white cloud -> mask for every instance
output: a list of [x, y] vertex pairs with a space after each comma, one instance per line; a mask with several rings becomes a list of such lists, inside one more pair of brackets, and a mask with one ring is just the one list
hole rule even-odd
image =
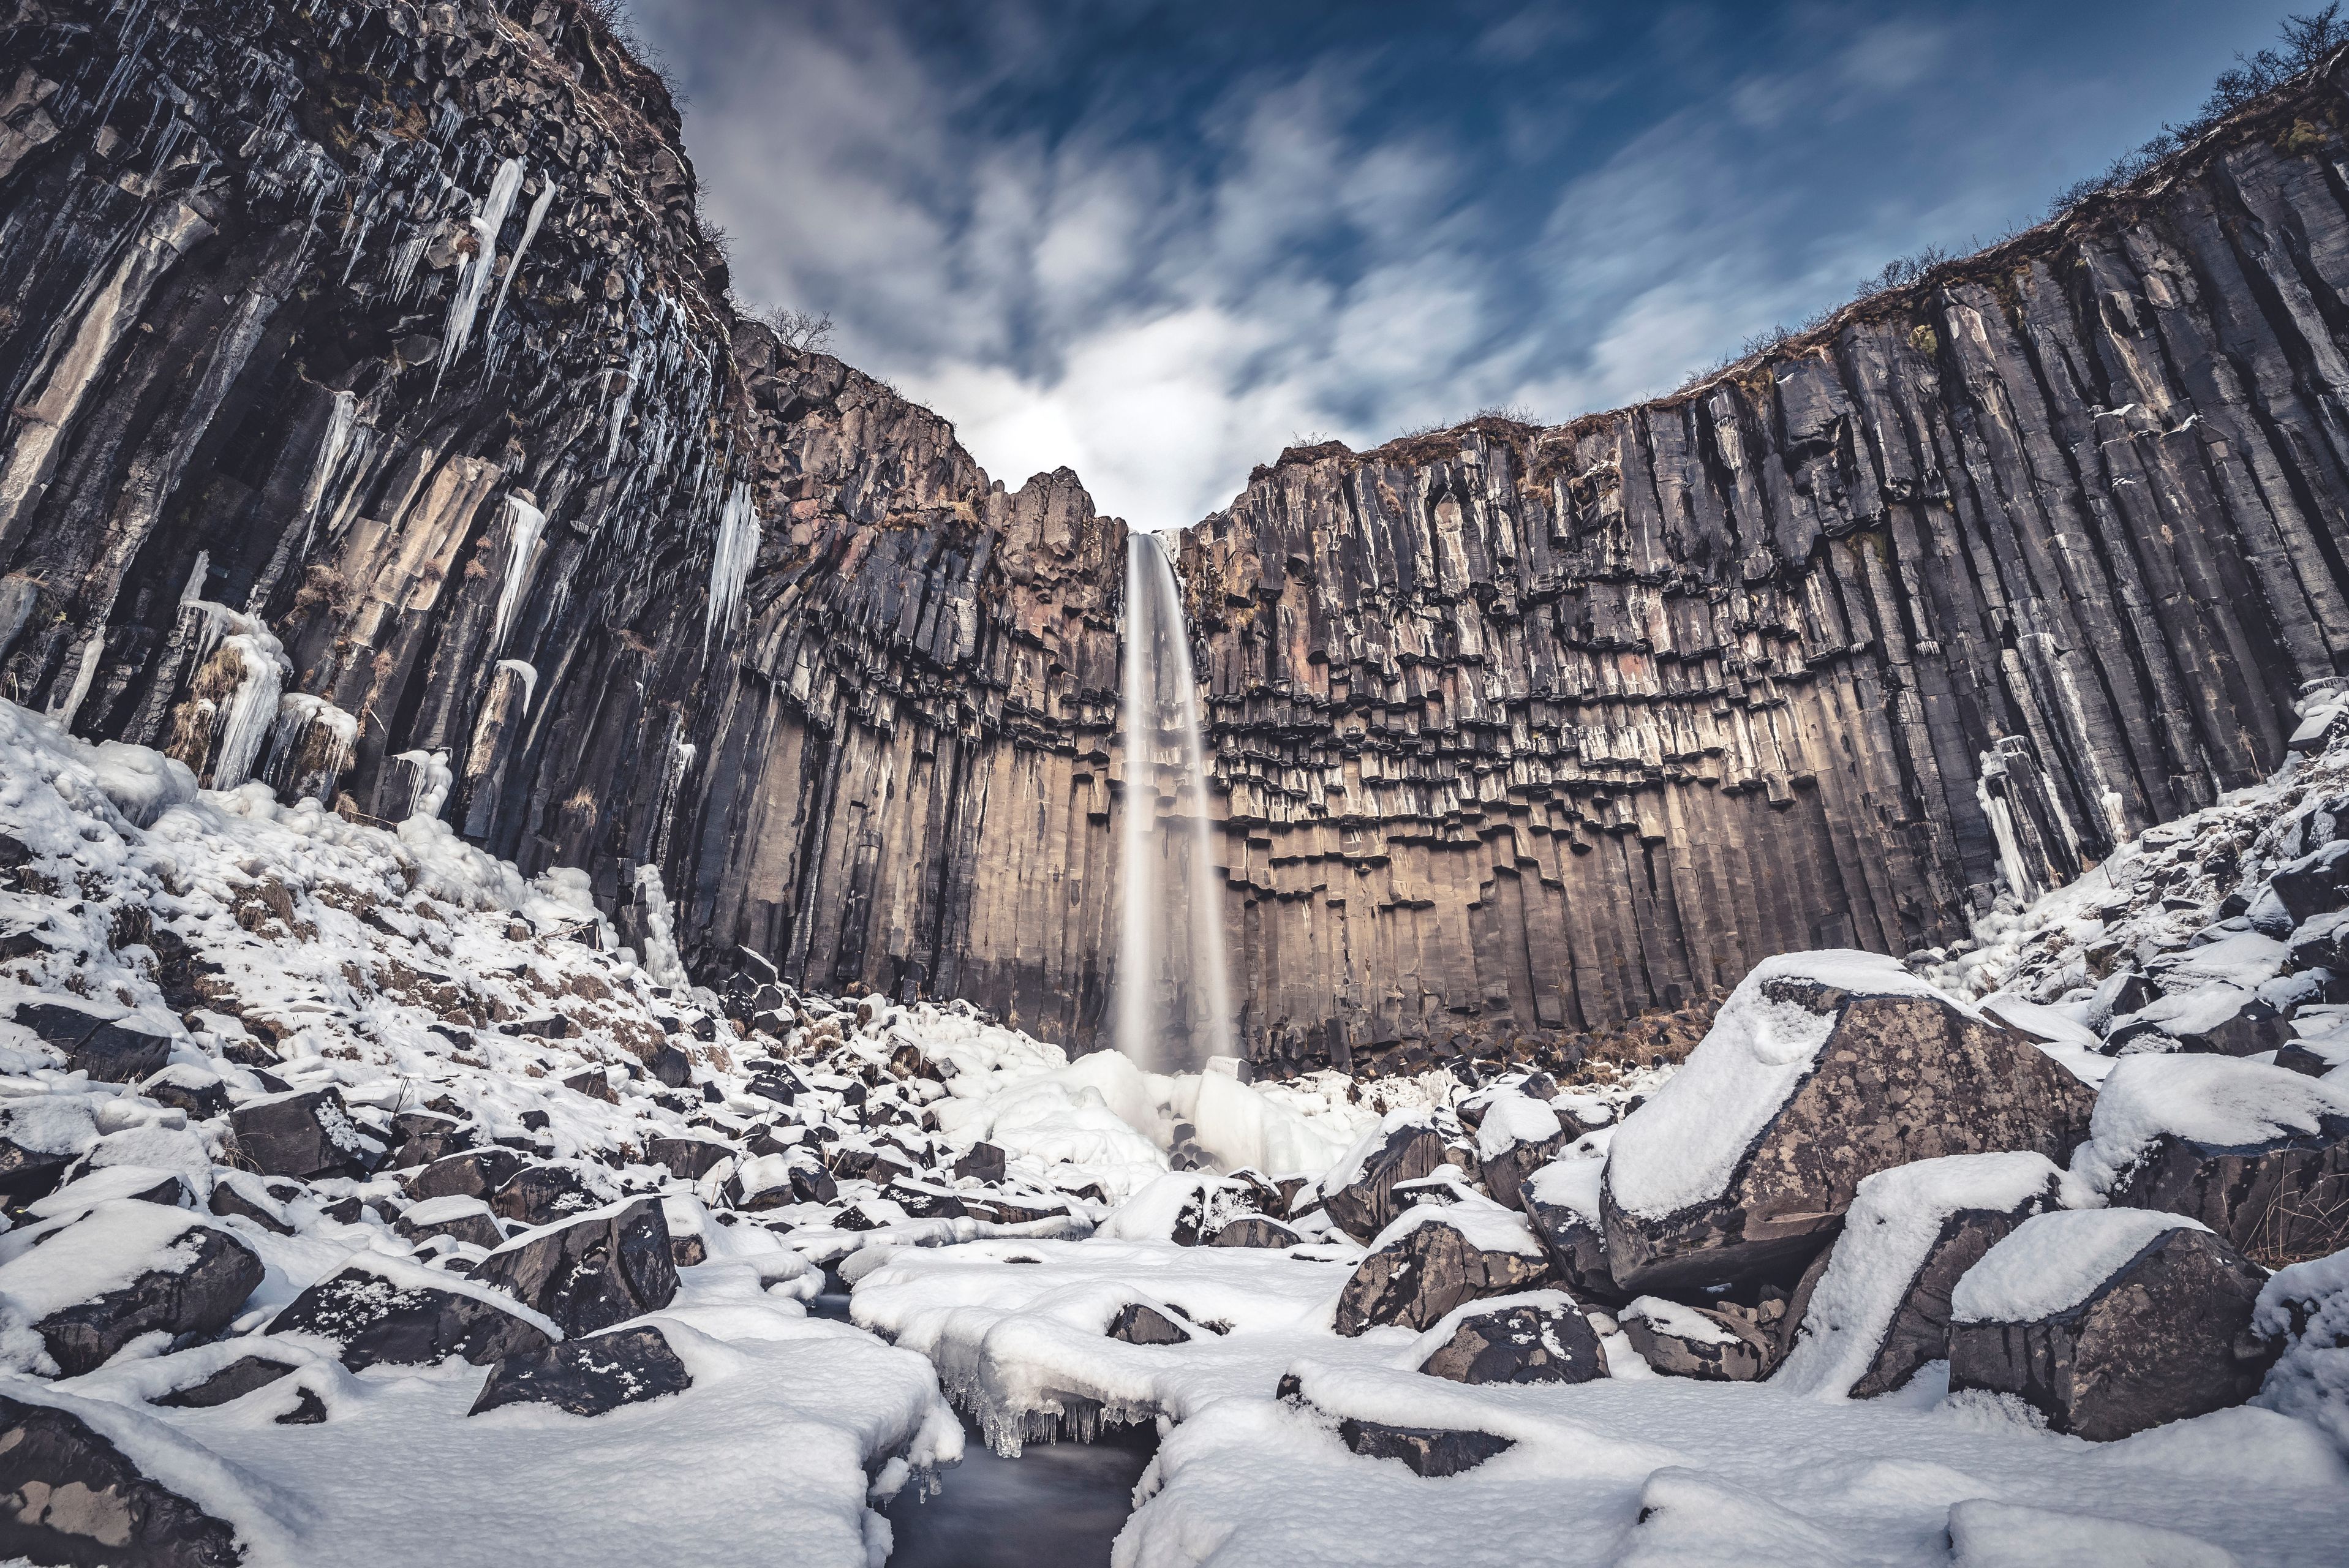
[[[1796, 320], [1896, 253], [2000, 226], [2017, 213], [2016, 188], [2053, 189], [2037, 166], [2083, 167], [2077, 106], [2000, 72], [1978, 29], [1810, 4], [1787, 14], [1772, 51], [1724, 48], [1722, 18], [1695, 6], [1658, 15], [1642, 57], [1653, 80], [1566, 73], [1489, 108], [1496, 123], [1480, 142], [1464, 121], [1403, 112], [1395, 65], [1366, 34], [1335, 55], [1257, 63], [1169, 119], [1156, 103], [1053, 97], [1053, 114], [1003, 112], [1068, 40], [1042, 9], [996, 6], [990, 30], [944, 49], [894, 11], [843, 0], [771, 7], [725, 0], [636, 0], [647, 26], [689, 71], [688, 144], [733, 245], [739, 294], [833, 313], [843, 355], [947, 414], [984, 467], [1010, 484], [1061, 465], [1077, 469], [1102, 510], [1153, 529], [1186, 525], [1220, 506], [1294, 433], [1325, 431], [1365, 447], [1408, 427], [1514, 401], [1558, 418], [1658, 390], [1775, 320]], [[1571, 15], [1544, 5], [1461, 24], [1459, 47], [1498, 70], [1557, 46]], [[1876, 152], [1862, 125], [1899, 131], [1901, 150]]]

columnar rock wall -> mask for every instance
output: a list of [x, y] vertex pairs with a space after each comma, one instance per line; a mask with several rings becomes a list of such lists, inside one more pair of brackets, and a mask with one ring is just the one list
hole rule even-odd
[[[978, 470], [945, 421], [827, 356], [788, 352], [730, 305], [666, 91], [576, 0], [323, 0], [305, 10], [207, 0], [21, 3], [0, 34], [0, 690], [95, 736], [165, 745], [203, 777], [395, 820], [425, 810], [527, 868], [580, 865], [636, 941], [669, 912], [689, 961], [714, 976], [747, 944], [810, 986], [972, 997], [1050, 1038], [1102, 1044], [1115, 944], [1116, 652], [1124, 536], [1064, 469], [1010, 491]], [[1289, 452], [1182, 545], [1226, 810], [1226, 917], [1252, 1049], [1277, 1062], [1569, 1031], [1702, 1000], [1769, 952], [1833, 942], [1898, 950], [1950, 937], [1999, 892], [2064, 881], [2120, 837], [2271, 767], [2296, 686], [2344, 668], [2349, 274], [2338, 63], [2139, 183], [1670, 399], [1545, 430], [1490, 420], [1357, 454], [1335, 446]]]
[[1183, 553], [1229, 794], [1230, 924], [1258, 1048], [1301, 1055], [1439, 1032], [1589, 1026], [1726, 986], [1764, 954], [1824, 944], [1899, 952], [1951, 937], [2002, 890], [2025, 894], [2066, 880], [2120, 840], [2272, 769], [2301, 685], [2349, 670], [2348, 245], [2337, 64], [2304, 95], [2232, 122], [2152, 181], [1936, 274], [1671, 398], [1543, 430], [1494, 419], [1357, 454], [1335, 445], [1291, 450], [1186, 538]]
[[302, 9], [204, 0], [129, 0], [123, 5], [19, 5], [0, 40], [0, 688], [88, 734], [165, 746], [215, 786], [249, 780], [394, 820], [421, 804], [525, 865], [588, 865], [607, 901], [631, 903], [636, 865], [655, 862], [677, 780], [669, 759], [692, 740], [711, 542], [730, 488], [746, 480], [721, 263], [702, 239], [667, 91], [573, 4], [411, 6], [401, 0], [326, 0]]

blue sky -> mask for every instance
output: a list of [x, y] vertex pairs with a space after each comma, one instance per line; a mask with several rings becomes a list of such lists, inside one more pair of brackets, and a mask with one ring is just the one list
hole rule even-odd
[[1228, 502], [1252, 466], [1308, 432], [1369, 446], [1407, 428], [1516, 403], [1552, 421], [1667, 389], [1756, 332], [1837, 301], [1889, 260], [1930, 242], [1961, 250], [2039, 219], [2055, 191], [2196, 107], [2232, 54], [2271, 43], [2284, 5], [2147, 0], [1961, 5], [1355, 4], [896, 0], [628, 0], [641, 35], [672, 68], [687, 98], [686, 134], [715, 217], [731, 232], [738, 295], [830, 312], [842, 356], [947, 416], [989, 472], [1011, 484], [1063, 463], [1081, 474], [1102, 509], [1153, 529], [1184, 526]]

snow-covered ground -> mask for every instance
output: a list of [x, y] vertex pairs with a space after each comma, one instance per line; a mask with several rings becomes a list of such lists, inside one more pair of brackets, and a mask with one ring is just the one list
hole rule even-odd
[[[145, 1472], [235, 1527], [249, 1563], [883, 1563], [890, 1498], [952, 1480], [967, 1409], [999, 1452], [1126, 1421], [1164, 1434], [1114, 1556], [1120, 1568], [1337, 1563], [2337, 1563], [2349, 1532], [2349, 1352], [2299, 1338], [2258, 1400], [2100, 1444], [2051, 1432], [2015, 1400], [1950, 1389], [1946, 1361], [1876, 1399], [1847, 1397], [1866, 1359], [1851, 1340], [1800, 1340], [1773, 1381], [1702, 1382], [1657, 1375], [1612, 1312], [1543, 1284], [1343, 1334], [1340, 1299], [1368, 1258], [1441, 1222], [1485, 1253], [1546, 1266], [1530, 1219], [1599, 1221], [1602, 1197], [1658, 1213], [1709, 1201], [1829, 1044], [1829, 1023], [1767, 984], [1817, 981], [1897, 998], [1958, 990], [1961, 1017], [2018, 1022], [2078, 1079], [2110, 1084], [2069, 1171], [2036, 1153], [1979, 1153], [1896, 1168], [1863, 1181], [1850, 1212], [1868, 1238], [1837, 1253], [1811, 1301], [1819, 1336], [1882, 1325], [1949, 1212], [2046, 1205], [1984, 1268], [1975, 1295], [2033, 1306], [2066, 1281], [2033, 1249], [2084, 1218], [2163, 1128], [2256, 1140], [2349, 1106], [2349, 1081], [2202, 1056], [2108, 1056], [2095, 1003], [2116, 942], [2174, 986], [2267, 985], [2287, 967], [2206, 939], [2220, 899], [2291, 858], [2285, 824], [2349, 780], [2349, 751], [2336, 748], [1992, 926], [1918, 979], [1866, 954], [1764, 965], [1733, 999], [1693, 1068], [1563, 1089], [1540, 1079], [1245, 1082], [1231, 1063], [1174, 1078], [1029, 1040], [968, 1008], [804, 997], [750, 973], [727, 996], [681, 985], [676, 954], [618, 951], [574, 872], [526, 880], [423, 817], [385, 830], [244, 789], [212, 795], [151, 752], [85, 745], [4, 704], [0, 706], [0, 1398], [69, 1409]], [[513, 1253], [656, 1197], [677, 1281], [665, 1300], [596, 1329], [655, 1328], [690, 1385], [588, 1417], [529, 1401], [473, 1413], [487, 1360], [349, 1367], [336, 1339], [274, 1325], [318, 1284], [356, 1269], [383, 1295], [431, 1288], [560, 1337], [565, 1328], [493, 1283]], [[151, 1275], [193, 1278], [222, 1236], [257, 1260], [212, 1327], [133, 1334], [73, 1377], [42, 1326]], [[1588, 1311], [1608, 1375], [1582, 1383], [1460, 1383], [1421, 1370], [1473, 1313]], [[73, 1070], [26, 1020], [63, 1004], [159, 1040], [159, 1065], [121, 1084]], [[351, 1159], [332, 1171], [268, 1172], [254, 1117], [331, 1087], [319, 1134]], [[1485, 1436], [1502, 1449], [1455, 1474], [1425, 1477], [1348, 1439], [1359, 1423]], [[1444, 1161], [1396, 1183], [1392, 1219], [1344, 1232], [1320, 1204], [1418, 1137]], [[449, 1196], [419, 1180], [470, 1150], [505, 1150], [525, 1174]], [[292, 1370], [209, 1408], [163, 1403], [255, 1354]], [[2337, 1257], [2289, 1271], [2325, 1326], [2348, 1310]], [[1621, 1314], [1719, 1334], [1688, 1306], [1653, 1300]], [[1524, 1215], [1485, 1195], [1526, 1150]], [[853, 1286], [850, 1324], [809, 1315], [832, 1279]], [[2226, 879], [2203, 870], [2220, 836], [2244, 839]], [[2073, 1261], [2127, 1241], [2094, 1224]], [[2261, 1308], [2270, 1335], [2292, 1327], [2284, 1295]], [[543, 1212], [522, 1198], [532, 1174], [557, 1196]]]

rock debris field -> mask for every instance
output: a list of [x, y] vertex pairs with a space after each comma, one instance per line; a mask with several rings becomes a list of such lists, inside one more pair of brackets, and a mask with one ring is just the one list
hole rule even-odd
[[[673, 951], [621, 949], [571, 872], [526, 880], [422, 813], [388, 829], [274, 801], [264, 785], [212, 793], [157, 752], [78, 740], [13, 705], [0, 720], [0, 1558], [155, 1564], [885, 1563], [895, 1514], [950, 1500], [968, 1417], [998, 1455], [1150, 1424], [1160, 1437], [1112, 1552], [1114, 1564], [2337, 1564], [2349, 1514], [2349, 696], [2314, 694], [2280, 773], [2133, 842], [2071, 886], [1907, 961], [1839, 950], [1768, 959], [1741, 983], [1686, 1063], [1559, 1081], [1516, 1071], [1256, 1083], [1233, 1061], [1173, 1078], [1037, 1043], [970, 1009], [796, 995], [750, 956], [721, 991], [688, 985]], [[808, 1310], [845, 1288], [848, 1322]]]

